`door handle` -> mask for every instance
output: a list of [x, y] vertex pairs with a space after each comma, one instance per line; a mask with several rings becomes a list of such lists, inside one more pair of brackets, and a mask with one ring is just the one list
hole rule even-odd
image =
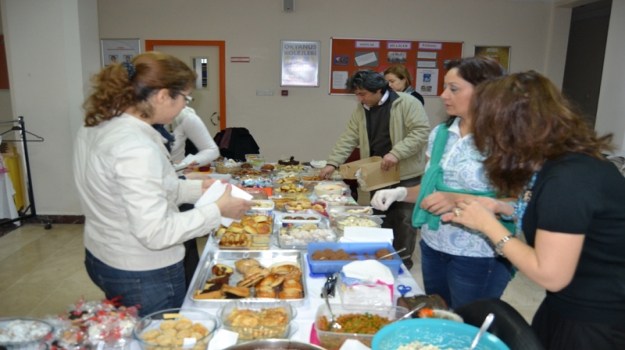
[[220, 121], [220, 116], [216, 113], [218, 112], [214, 112], [211, 116], [210, 119], [211, 123], [215, 126], [219, 125], [213, 121], [213, 116], [217, 115], [217, 121]]

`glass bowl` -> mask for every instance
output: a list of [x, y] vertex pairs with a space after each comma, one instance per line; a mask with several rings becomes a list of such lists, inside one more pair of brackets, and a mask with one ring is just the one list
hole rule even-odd
[[190, 308], [173, 308], [159, 311], [146, 316], [139, 321], [133, 331], [133, 336], [139, 343], [143, 349], [148, 350], [161, 349], [159, 350], [195, 349], [197, 350], [206, 349], [208, 343], [216, 331], [221, 325], [219, 318], [202, 310]]
[[[375, 334], [349, 333], [326, 331], [322, 329], [323, 317], [329, 322], [332, 316], [326, 304], [319, 306], [315, 319], [314, 325], [318, 340], [321, 346], [329, 350], [339, 349], [347, 339], [354, 339], [359, 341], [368, 347], [370, 347]], [[387, 318], [391, 321], [399, 318], [408, 313], [408, 309], [401, 307], [382, 307], [336, 304], [331, 306], [333, 314], [336, 320], [341, 324], [340, 316], [345, 315], [369, 315], [369, 317], [379, 316]]]
[[11, 350], [42, 350], [47, 348], [46, 342], [52, 339], [54, 327], [50, 324], [42, 320], [31, 318], [0, 318], [0, 348]]
[[[218, 315], [223, 323], [223, 328], [227, 330], [235, 332], [239, 334], [238, 340], [241, 341], [276, 338], [287, 338], [289, 334], [289, 325], [298, 312], [287, 302], [283, 300], [251, 299], [246, 300], [236, 300], [228, 303], [218, 311]], [[265, 322], [270, 320], [264, 316], [268, 315], [267, 311], [272, 310], [283, 309], [285, 317], [278, 322]], [[237, 320], [232, 314], [238, 310], [250, 310], [252, 315], [249, 318], [244, 315]]]

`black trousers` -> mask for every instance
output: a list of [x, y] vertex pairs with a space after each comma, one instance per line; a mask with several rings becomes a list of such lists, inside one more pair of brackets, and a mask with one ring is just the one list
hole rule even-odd
[[[188, 290], [194, 274], [200, 261], [198, 249], [197, 240], [198, 239], [194, 238], [184, 242], [185, 250], [185, 254], [183, 262], [185, 273], [185, 282], [187, 290]], [[179, 206], [180, 212], [188, 211], [194, 208], [194, 204], [183, 204]]]
[[[387, 215], [383, 220], [382, 227], [392, 229], [394, 237], [393, 246], [396, 250], [406, 248], [405, 252], [398, 254], [401, 256], [409, 256], [402, 260], [408, 269], [412, 269], [413, 263], [411, 258], [416, 246], [418, 230], [412, 226], [412, 216], [415, 204], [403, 202], [396, 202], [391, 205], [387, 211], [381, 211], [374, 209], [374, 213], [378, 215]], [[413, 179], [402, 180], [397, 184], [384, 189], [400, 187], [412, 187], [420, 184], [422, 177], [411, 178]], [[372, 191], [371, 196], [373, 197], [377, 191]]]

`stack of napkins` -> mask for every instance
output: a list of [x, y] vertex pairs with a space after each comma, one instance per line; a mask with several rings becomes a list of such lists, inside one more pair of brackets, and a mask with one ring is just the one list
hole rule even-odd
[[[196, 203], [194, 207], [201, 207], [213, 203], [219, 199], [224, 193], [228, 185], [227, 183], [223, 183], [220, 181], [215, 181], [205, 192]], [[252, 195], [233, 185], [231, 193], [232, 197], [245, 199], [246, 200], [250, 200], [254, 197]], [[221, 224], [227, 227], [236, 220], [222, 216], [221, 219]]]
[[389, 242], [392, 246], [393, 240], [393, 230], [391, 229], [380, 228], [370, 227], [352, 227], [348, 226], [344, 228], [343, 237], [340, 238], [339, 242]]
[[378, 261], [374, 260], [363, 260], [349, 263], [343, 267], [338, 284], [338, 290], [343, 304], [374, 306], [393, 306], [394, 278], [392, 273], [389, 268]]

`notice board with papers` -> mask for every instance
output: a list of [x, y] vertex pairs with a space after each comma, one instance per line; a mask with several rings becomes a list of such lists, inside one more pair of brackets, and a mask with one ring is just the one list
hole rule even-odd
[[359, 70], [368, 69], [382, 73], [392, 65], [404, 65], [411, 74], [413, 88], [423, 96], [439, 96], [443, 90], [443, 78], [447, 71], [444, 68], [445, 61], [462, 57], [463, 49], [463, 42], [420, 41], [397, 40], [331, 38], [330, 94], [348, 94], [345, 88], [345, 83], [348, 77]]

